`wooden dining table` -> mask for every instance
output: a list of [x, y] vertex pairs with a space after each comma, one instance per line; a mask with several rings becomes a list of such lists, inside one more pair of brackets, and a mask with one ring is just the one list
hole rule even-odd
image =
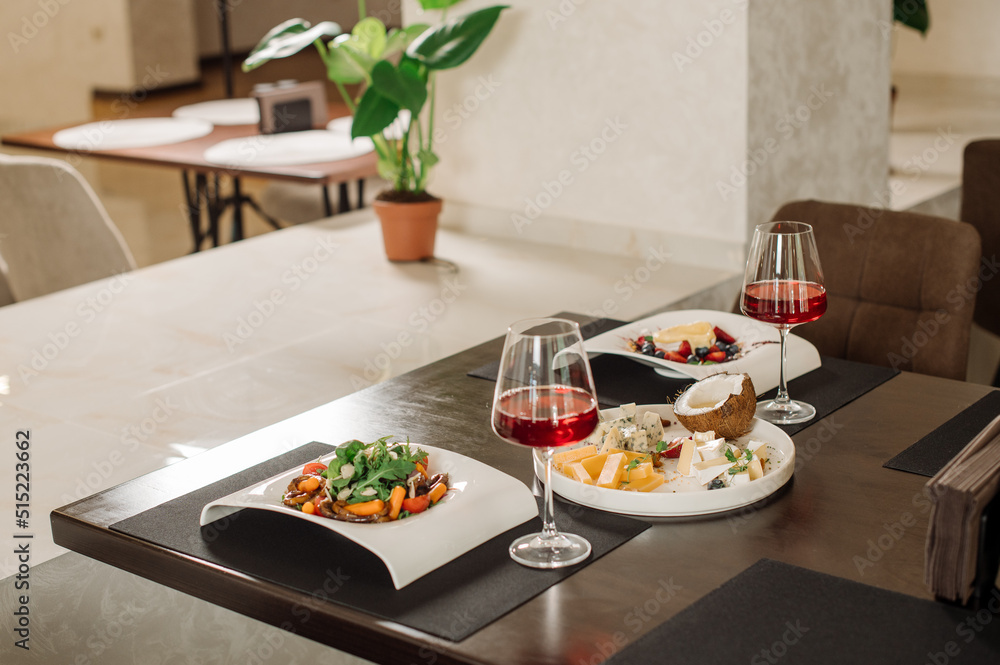
[[[56, 510], [51, 515], [53, 535], [57, 544], [98, 560], [286, 630], [290, 606], [308, 609], [309, 619], [295, 625], [297, 634], [380, 663], [597, 663], [661, 625], [764, 557], [921, 599], [931, 599], [924, 581], [924, 551], [929, 512], [921, 499], [926, 477], [883, 467], [883, 463], [991, 391], [984, 386], [903, 372], [792, 436], [798, 459], [792, 481], [763, 501], [726, 513], [688, 517], [641, 517], [652, 526], [461, 641], [450, 641], [136, 538], [110, 528], [114, 524], [223, 478], [255, 462], [276, 456], [278, 435], [245, 437]], [[493, 340], [335, 401], [300, 417], [322, 423], [315, 437], [332, 444], [351, 439], [371, 440], [393, 432], [477, 459], [537, 488], [530, 452], [498, 440], [488, 425], [494, 384], [466, 373], [500, 357], [502, 339]], [[657, 580], [669, 580], [673, 590], [668, 602], [648, 603], [655, 597]], [[889, 531], [892, 546], [870, 550]], [[627, 622], [637, 609], [645, 614], [642, 622]]]
[[[224, 165], [207, 161], [204, 156], [207, 149], [223, 141], [261, 135], [257, 125], [216, 125], [206, 136], [176, 143], [143, 147], [105, 150], [75, 150], [58, 146], [53, 139], [57, 132], [77, 125], [68, 125], [2, 135], [0, 140], [4, 145], [55, 152], [67, 157], [71, 164], [85, 156], [131, 164], [165, 167], [180, 170], [188, 217], [195, 251], [199, 251], [208, 240], [213, 247], [220, 244], [219, 220], [225, 211], [230, 208], [233, 214], [232, 241], [244, 238], [243, 221], [244, 206], [250, 206], [274, 227], [279, 228], [281, 223], [242, 190], [241, 179], [247, 177], [317, 186], [322, 196], [325, 216], [335, 214], [328, 186], [336, 184], [339, 188], [337, 212], [346, 212], [352, 209], [348, 186], [353, 181], [357, 182], [357, 208], [364, 206], [364, 179], [377, 175], [376, 156], [372, 153], [341, 160], [295, 165], [279, 166]], [[230, 192], [225, 191], [224, 177], [230, 179]]]

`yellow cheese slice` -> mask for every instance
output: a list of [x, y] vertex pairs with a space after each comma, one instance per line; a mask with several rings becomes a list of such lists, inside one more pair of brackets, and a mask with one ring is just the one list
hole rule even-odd
[[588, 445], [580, 448], [560, 452], [553, 455], [553, 463], [557, 465], [568, 464], [574, 462], [578, 462], [586, 458], [597, 454], [596, 446], [592, 445]]
[[663, 484], [665, 482], [665, 478], [662, 474], [654, 472], [650, 476], [639, 481], [633, 482], [626, 486], [630, 491], [649, 492]]
[[598, 477], [607, 459], [608, 454], [604, 453], [587, 458], [581, 461], [580, 463], [590, 475], [593, 478]]
[[631, 469], [626, 469], [623, 473], [622, 478], [622, 482], [632, 483], [646, 478], [653, 473], [653, 467], [651, 462], [645, 462], [647, 463], [642, 463]]
[[595, 483], [597, 486], [609, 488], [616, 488], [621, 478], [623, 469], [626, 463], [625, 455], [622, 453], [609, 454]]
[[571, 462], [563, 466], [563, 472], [575, 480], [590, 485], [594, 484], [593, 478], [580, 462]]

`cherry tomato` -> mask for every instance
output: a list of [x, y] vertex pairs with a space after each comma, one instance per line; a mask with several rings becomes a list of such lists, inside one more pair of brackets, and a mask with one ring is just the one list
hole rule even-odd
[[402, 509], [412, 514], [423, 512], [429, 507], [430, 499], [429, 495], [422, 495], [412, 498], [407, 498], [402, 501]]
[[328, 465], [316, 462], [312, 462], [305, 465], [303, 469], [303, 475], [317, 475], [328, 468]]

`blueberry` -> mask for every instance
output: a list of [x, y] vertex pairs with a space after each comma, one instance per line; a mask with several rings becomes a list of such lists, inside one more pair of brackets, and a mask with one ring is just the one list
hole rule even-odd
[[694, 352], [696, 356], [700, 359], [705, 357], [709, 352], [709, 347], [697, 347]]
[[739, 354], [740, 348], [738, 345], [734, 343], [734, 344], [729, 344], [727, 353], [731, 353], [729, 354], [734, 355]]
[[714, 479], [708, 484], [708, 490], [721, 489], [725, 487], [724, 482], [720, 479]]
[[699, 360], [696, 356], [692, 354], [687, 359], [687, 364], [695, 364], [695, 365], [699, 364]]
[[660, 350], [656, 350], [654, 354], [655, 357], [660, 359], [664, 358], [665, 354], [664, 351]]
[[650, 342], [645, 342], [641, 348], [641, 352], [647, 355], [651, 355], [654, 353], [655, 349], [654, 345]]

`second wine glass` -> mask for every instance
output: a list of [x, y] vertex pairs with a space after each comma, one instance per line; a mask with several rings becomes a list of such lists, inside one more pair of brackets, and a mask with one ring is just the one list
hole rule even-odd
[[496, 434], [508, 442], [536, 450], [544, 463], [543, 527], [541, 532], [522, 537], [510, 545], [510, 556], [521, 565], [538, 568], [558, 568], [584, 561], [591, 552], [591, 544], [580, 536], [559, 532], [555, 527], [551, 478], [553, 448], [580, 442], [593, 432], [599, 420], [593, 380], [579, 325], [571, 320], [547, 318], [519, 321], [509, 327], [501, 359], [492, 410], [492, 426]]
[[818, 319], [826, 312], [827, 302], [823, 275], [812, 227], [806, 223], [781, 221], [758, 225], [755, 229], [747, 261], [740, 308], [746, 316], [777, 327], [780, 335], [780, 369], [778, 390], [774, 399], [758, 402], [756, 417], [775, 424], [793, 424], [809, 420], [817, 414], [815, 408], [807, 403], [790, 399], [786, 384], [786, 336], [792, 327]]

